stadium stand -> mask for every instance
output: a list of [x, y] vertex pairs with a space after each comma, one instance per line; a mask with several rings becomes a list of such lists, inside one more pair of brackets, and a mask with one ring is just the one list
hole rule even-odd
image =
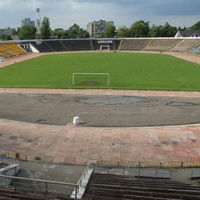
[[[43, 40], [41, 44], [37, 44], [36, 42], [30, 42], [30, 46], [31, 45], [40, 52], [53, 52], [70, 51], [87, 51], [92, 50], [91, 40], [86, 40], [76, 39], [74, 40]], [[20, 44], [23, 45], [23, 44], [24, 43]]]
[[54, 50], [44, 41], [40, 44], [35, 43], [37, 42], [30, 42], [29, 45], [32, 45], [30, 46], [38, 50], [38, 52], [42, 52], [40, 53], [45, 52], [53, 52]]
[[99, 50], [100, 48], [99, 43], [98, 45], [98, 40], [92, 40], [92, 50]]
[[67, 49], [64, 44], [63, 44], [61, 40], [50, 40], [52, 41], [47, 41], [45, 42], [47, 46], [49, 46], [52, 50], [57, 52], [58, 51], [66, 51]]
[[[195, 48], [199, 48], [200, 42], [200, 38], [127, 38], [119, 39], [121, 38], [103, 39], [95, 39], [93, 38], [89, 39], [60, 39], [44, 40], [38, 45], [36, 40], [25, 41], [21, 41], [17, 43], [28, 52], [52, 52], [75, 51], [99, 51], [102, 46], [109, 47], [104, 50], [109, 50], [116, 51], [114, 50], [125, 51], [157, 51], [161, 52], [164, 51], [183, 52], [187, 52]], [[6, 52], [0, 48], [0, 57], [3, 51], [4, 55]], [[200, 51], [194, 51], [198, 53]]]
[[[1, 51], [0, 49], [0, 57], [4, 57], [5, 58], [9, 57], [9, 54], [4, 52], [5, 51]], [[0, 48], [1, 50], [1, 46]]]
[[185, 39], [183, 40], [174, 47], [170, 50], [172, 51], [177, 52], [185, 52], [190, 49], [197, 46], [198, 45], [200, 45], [200, 39], [199, 39], [193, 38], [195, 39]]
[[121, 42], [121, 40], [115, 40], [113, 41], [114, 43], [114, 49], [112, 50], [118, 50]]
[[149, 51], [168, 51], [172, 48], [174, 47], [182, 41], [181, 39], [152, 39], [151, 42], [142, 50]]
[[93, 39], [92, 42], [92, 48], [93, 46], [92, 50], [100, 50], [101, 46], [109, 46], [110, 51], [111, 50], [115, 50], [113, 51], [118, 50], [119, 50], [119, 46], [121, 41], [120, 39], [100, 39], [102, 40], [98, 39], [99, 40]]
[[[39, 196], [39, 194], [35, 194], [22, 191], [21, 192], [12, 190], [4, 189], [0, 189], [0, 195], [1, 193], [0, 198], [2, 200], [13, 200], [11, 199], [23, 200], [27, 199], [28, 200], [48, 200], [52, 199], [61, 200], [71, 200], [71, 198], [65, 197], [62, 196], [62, 197], [50, 195], [43, 194], [45, 195], [40, 194]], [[72, 199], [75, 200], [77, 199]]]
[[[54, 52], [73, 51], [85, 51], [100, 50], [100, 45], [96, 39], [69, 39], [67, 40], [43, 40], [41, 44], [37, 44], [36, 41], [24, 42], [23, 41], [19, 44], [24, 48], [26, 47], [24, 46], [30, 45], [39, 52]], [[114, 40], [113, 39], [113, 43], [109, 43], [110, 49], [111, 50], [118, 50], [119, 45], [121, 40], [116, 40], [118, 39]], [[25, 49], [28, 51], [29, 48]]]
[[81, 40], [75, 39], [77, 40], [64, 40], [62, 41], [66, 47], [67, 47], [68, 51], [88, 51], [92, 50], [92, 45], [90, 40]]
[[88, 184], [84, 197], [85, 199], [96, 200], [104, 199], [105, 200], [117, 200], [121, 199], [126, 200], [130, 199], [145, 200], [155, 199], [159, 200], [170, 199], [191, 199], [195, 200], [199, 199], [200, 193], [200, 186], [196, 186], [184, 183], [178, 181], [166, 180], [136, 178], [132, 176], [127, 176], [108, 174], [93, 173]]
[[144, 49], [148, 44], [151, 40], [152, 39], [123, 39], [121, 42], [119, 49], [120, 50], [136, 51], [140, 51]]
[[21, 55], [26, 54], [26, 51], [21, 48], [21, 47], [14, 43], [0, 43], [0, 56], [4, 57], [5, 58], [14, 57], [12, 56], [17, 56]]

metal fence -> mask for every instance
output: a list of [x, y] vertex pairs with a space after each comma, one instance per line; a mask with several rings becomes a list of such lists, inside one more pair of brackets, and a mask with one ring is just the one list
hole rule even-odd
[[133, 176], [139, 178], [146, 177], [150, 177], [154, 179], [168, 179], [172, 180], [172, 170], [166, 169], [149, 168], [131, 167], [124, 167], [118, 166], [120, 167], [114, 166], [95, 166], [94, 164], [93, 169], [94, 167], [94, 173], [112, 174], [121, 175], [123, 176], [128, 175]]
[[[77, 199], [82, 198], [91, 174], [94, 173], [117, 174], [124, 175], [132, 175], [140, 177], [147, 176], [157, 179], [161, 178], [172, 179], [172, 170], [164, 168], [144, 168], [139, 166], [135, 167], [110, 166], [99, 165], [91, 164], [86, 167], [79, 179], [77, 183], [72, 183], [60, 182], [44, 180], [35, 179], [10, 176], [0, 175], [0, 186], [9, 189], [13, 189], [17, 191], [26, 191], [36, 193], [50, 194], [57, 195], [62, 195]], [[193, 170], [190, 175], [190, 179], [194, 179], [200, 176], [200, 170]]]
[[69, 196], [77, 199], [78, 197], [83, 195], [83, 190], [81, 189], [86, 187], [86, 182], [84, 181], [88, 175], [92, 173], [92, 169], [90, 165], [88, 165], [82, 174], [80, 178], [76, 184], [72, 183], [61, 182], [45, 180], [35, 179], [20, 177], [1, 175], [0, 176], [0, 184], [1, 188], [10, 189], [11, 189], [22, 192], [24, 191], [28, 192], [46, 194], [60, 195]]

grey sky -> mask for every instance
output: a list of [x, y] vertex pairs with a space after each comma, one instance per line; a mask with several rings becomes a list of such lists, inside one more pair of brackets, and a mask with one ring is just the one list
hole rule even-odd
[[115, 25], [117, 28], [124, 25], [130, 27], [135, 21], [140, 20], [149, 21], [151, 25], [163, 25], [168, 21], [172, 26], [183, 27], [191, 26], [200, 20], [200, 0], [108, 0], [38, 0], [0, 0], [0, 28], [5, 28], [10, 27], [15, 28], [20, 26], [21, 19], [26, 18], [31, 18], [31, 20], [35, 20], [36, 16], [36, 8], [40, 8], [41, 20], [44, 17], [48, 17], [50, 21], [50, 25], [52, 29], [59, 28], [67, 29], [75, 23], [79, 25], [82, 28], [86, 29], [87, 23], [89, 22], [96, 21], [101, 19], [109, 21], [114, 21]]

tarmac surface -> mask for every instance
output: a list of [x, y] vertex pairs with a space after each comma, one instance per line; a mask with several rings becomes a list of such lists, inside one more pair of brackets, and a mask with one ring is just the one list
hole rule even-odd
[[[199, 92], [180, 92], [158, 91], [134, 91], [112, 90], [60, 90], [16, 89], [2, 89], [0, 91], [0, 152], [18, 153], [22, 156], [26, 155], [28, 159], [33, 161], [39, 158], [44, 162], [55, 163], [67, 163], [83, 165], [105, 161], [109, 163], [116, 161], [124, 163], [129, 162], [169, 162], [190, 162], [190, 166], [196, 166], [200, 161], [200, 125], [195, 123], [199, 123], [200, 119], [199, 110]], [[77, 126], [72, 123], [73, 117], [77, 115], [81, 117], [82, 123]], [[166, 121], [170, 126], [162, 125]]]
[[33, 123], [55, 125], [65, 125], [72, 122], [74, 117], [78, 116], [82, 122], [78, 126], [97, 127], [140, 127], [153, 126], [176, 125], [195, 124], [200, 122], [200, 101], [198, 97], [162, 97], [154, 96], [150, 97], [142, 96], [128, 96], [110, 95], [68, 94], [61, 94], [23, 93], [5, 94], [0, 94], [0, 118]]

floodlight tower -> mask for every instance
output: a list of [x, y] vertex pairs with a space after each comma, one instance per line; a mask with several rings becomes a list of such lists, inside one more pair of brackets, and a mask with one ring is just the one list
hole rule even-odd
[[41, 42], [41, 37], [42, 39], [41, 34], [41, 23], [40, 12], [40, 8], [37, 8], [36, 11], [36, 40], [37, 44], [40, 44]]

